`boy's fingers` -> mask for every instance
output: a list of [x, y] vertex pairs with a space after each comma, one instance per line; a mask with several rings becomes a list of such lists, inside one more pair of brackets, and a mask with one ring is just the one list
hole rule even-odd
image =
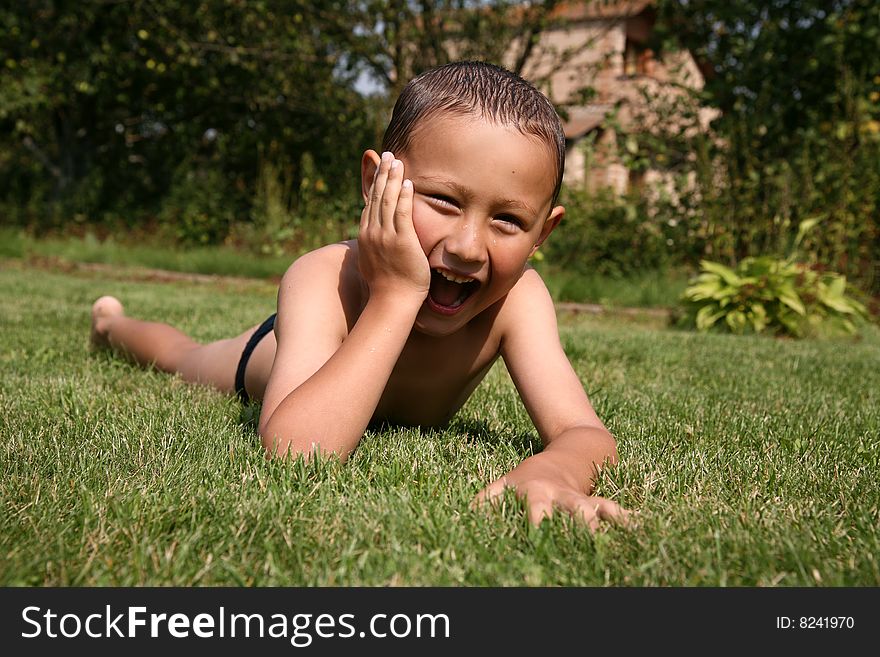
[[384, 191], [383, 189], [379, 217], [381, 227], [393, 230], [395, 227], [395, 218], [401, 190], [402, 178], [402, 162], [395, 159], [389, 165], [386, 177]]
[[394, 226], [397, 232], [403, 234], [408, 234], [414, 231], [412, 219], [412, 205], [414, 193], [413, 185], [411, 180], [406, 179], [402, 183], [394, 216]]
[[632, 513], [625, 509], [615, 502], [603, 499], [598, 511], [598, 515], [601, 520], [612, 523], [619, 526], [626, 527], [630, 525]]
[[620, 526], [627, 526], [628, 513], [615, 502], [599, 497], [580, 498], [572, 511], [572, 515], [587, 524], [592, 531], [597, 530], [602, 522], [609, 523]]
[[595, 530], [598, 525], [597, 510], [599, 503], [598, 498], [588, 497], [572, 491], [564, 493], [555, 499], [555, 506], [560, 510], [564, 511], [578, 521], [588, 526], [591, 530]]
[[[522, 496], [518, 494], [518, 497], [524, 497], [528, 519], [535, 526], [540, 525], [543, 519], [552, 517], [554, 510], [552, 501], [548, 498], [533, 494], [532, 496], [526, 495]], [[488, 504], [494, 504], [505, 492], [509, 488], [506, 478], [502, 478], [492, 483], [477, 494], [471, 504], [472, 509]]]
[[386, 152], [382, 154], [373, 185], [370, 197], [369, 212], [368, 222], [381, 225], [382, 221], [381, 215], [382, 205], [389, 169], [394, 158], [390, 152]]
[[551, 518], [553, 514], [553, 507], [552, 503], [546, 500], [542, 500], [531, 502], [527, 500], [527, 507], [529, 520], [533, 525], [538, 526], [546, 518]]
[[[537, 527], [544, 518], [551, 518], [556, 510], [564, 511], [578, 521], [583, 523], [592, 531], [598, 530], [603, 523], [610, 523], [623, 527], [630, 527], [634, 517], [633, 512], [626, 510], [614, 501], [595, 496], [588, 496], [572, 491], [561, 491], [558, 496], [549, 497], [533, 491], [531, 495], [524, 495], [529, 522]], [[492, 503], [502, 496], [508, 486], [504, 477], [487, 486], [475, 496], [471, 503], [471, 509], [475, 509], [488, 503]]]
[[472, 502], [472, 508], [475, 508], [484, 504], [487, 502], [491, 502], [504, 493], [506, 486], [506, 479], [502, 478], [491, 483], [476, 495]]
[[371, 215], [373, 206], [375, 205], [374, 200], [376, 192], [376, 183], [379, 173], [380, 165], [377, 165], [374, 172], [373, 180], [370, 187], [365, 205], [362, 211], [359, 226], [361, 234], [364, 233], [370, 224]]

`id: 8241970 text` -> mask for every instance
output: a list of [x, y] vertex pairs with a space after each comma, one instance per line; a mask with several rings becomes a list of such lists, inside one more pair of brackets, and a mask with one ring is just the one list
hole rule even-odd
[[853, 629], [855, 625], [854, 617], [850, 616], [802, 616], [798, 617], [780, 616], [776, 616], [776, 629], [799, 629], [803, 630], [812, 629]]

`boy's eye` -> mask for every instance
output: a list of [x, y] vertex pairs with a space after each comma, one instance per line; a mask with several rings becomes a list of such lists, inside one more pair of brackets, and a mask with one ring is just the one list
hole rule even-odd
[[504, 214], [495, 216], [495, 220], [501, 222], [501, 225], [505, 227], [505, 229], [510, 230], [521, 228], [523, 224], [521, 220], [517, 217], [512, 215]]
[[432, 194], [427, 197], [436, 205], [445, 208], [453, 209], [457, 209], [458, 206], [454, 199], [443, 195], [437, 194]]

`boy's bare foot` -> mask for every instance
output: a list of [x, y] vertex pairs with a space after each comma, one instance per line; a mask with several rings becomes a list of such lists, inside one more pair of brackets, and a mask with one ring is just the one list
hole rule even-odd
[[109, 345], [107, 335], [108, 327], [108, 319], [116, 316], [120, 316], [124, 315], [124, 310], [122, 305], [119, 300], [112, 296], [103, 296], [94, 301], [91, 311], [92, 320], [91, 325], [90, 342], [95, 347], [105, 347]]

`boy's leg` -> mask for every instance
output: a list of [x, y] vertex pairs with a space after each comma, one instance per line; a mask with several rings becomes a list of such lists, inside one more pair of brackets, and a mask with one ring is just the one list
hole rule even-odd
[[[233, 338], [202, 345], [169, 324], [144, 321], [126, 317], [121, 303], [116, 298], [104, 296], [93, 303], [91, 341], [97, 346], [106, 346], [127, 355], [143, 366], [152, 365], [163, 371], [180, 374], [187, 381], [209, 385], [228, 393], [234, 392], [234, 378], [237, 365], [243, 349], [256, 326]], [[253, 353], [247, 369], [246, 386], [252, 398], [261, 399], [274, 356], [275, 344], [274, 334], [270, 333], [263, 338]]]

